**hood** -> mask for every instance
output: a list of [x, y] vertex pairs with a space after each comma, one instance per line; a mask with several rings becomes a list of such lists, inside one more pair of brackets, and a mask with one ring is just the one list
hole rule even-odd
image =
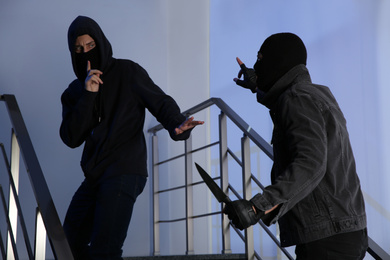
[[100, 54], [101, 63], [99, 69], [104, 73], [105, 69], [107, 68], [109, 63], [112, 58], [112, 48], [110, 43], [105, 36], [99, 25], [92, 19], [88, 17], [82, 16], [78, 16], [71, 24], [68, 30], [68, 47], [71, 54], [72, 63], [73, 69], [77, 78], [81, 78], [77, 74], [77, 70], [75, 60], [75, 53], [74, 48], [77, 37], [86, 34], [90, 36], [94, 39]]

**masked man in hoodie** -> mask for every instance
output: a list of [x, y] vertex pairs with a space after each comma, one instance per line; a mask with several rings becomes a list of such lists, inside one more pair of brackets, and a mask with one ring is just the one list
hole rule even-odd
[[346, 121], [333, 95], [327, 87], [313, 84], [306, 66], [307, 53], [303, 41], [297, 36], [290, 33], [273, 34], [265, 40], [260, 49], [253, 69], [249, 69], [237, 58], [240, 67], [239, 78], [243, 75], [243, 80], [235, 78], [237, 84], [256, 93], [258, 102], [269, 108], [274, 127], [272, 140], [274, 156], [274, 162], [271, 174], [272, 184], [264, 189], [262, 194], [255, 195], [250, 201], [238, 200], [226, 205], [224, 211], [238, 229], [243, 229], [255, 224], [261, 219], [268, 225], [279, 222], [281, 246], [297, 245], [295, 251], [298, 260], [345, 259], [363, 259], [368, 245], [367, 236], [365, 206], [355, 166], [355, 162], [346, 126]]
[[146, 107], [168, 131], [173, 140], [186, 140], [194, 126], [204, 123], [183, 116], [176, 102], [155, 85], [143, 68], [133, 61], [113, 58], [112, 48], [100, 27], [95, 21], [87, 17], [79, 16], [71, 24], [68, 31], [68, 43], [74, 71], [77, 77], [62, 94], [61, 100], [63, 108], [60, 136], [67, 146], [74, 148], [84, 144], [81, 165], [85, 178], [73, 197], [67, 212], [64, 223], [64, 229], [75, 259], [122, 259], [122, 248], [127, 232], [136, 198], [143, 190], [147, 177], [146, 148], [143, 130]]

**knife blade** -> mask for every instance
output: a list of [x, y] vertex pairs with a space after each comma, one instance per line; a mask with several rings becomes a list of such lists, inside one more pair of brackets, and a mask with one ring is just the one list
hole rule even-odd
[[230, 199], [222, 190], [215, 182], [207, 172], [200, 166], [195, 162], [196, 167], [200, 175], [210, 190], [219, 202], [223, 203], [221, 202], [228, 203], [232, 201]]

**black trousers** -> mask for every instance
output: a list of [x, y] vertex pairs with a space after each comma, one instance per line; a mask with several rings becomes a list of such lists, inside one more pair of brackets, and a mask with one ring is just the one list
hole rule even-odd
[[362, 230], [353, 232], [339, 234], [326, 238], [304, 244], [297, 245], [295, 251], [297, 260], [362, 260], [366, 253], [368, 246], [367, 228]]
[[75, 260], [104, 260], [108, 259], [113, 260], [122, 260], [122, 247], [126, 237], [133, 210], [133, 207], [137, 197], [143, 190], [147, 179], [145, 176], [128, 174], [122, 174], [117, 176], [105, 179], [97, 184], [92, 184], [85, 179], [73, 197], [67, 212], [64, 223], [64, 229]]

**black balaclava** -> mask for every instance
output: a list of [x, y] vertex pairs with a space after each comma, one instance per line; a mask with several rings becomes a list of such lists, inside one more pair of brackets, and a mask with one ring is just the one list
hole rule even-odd
[[261, 91], [266, 92], [276, 83], [276, 81], [291, 69], [297, 65], [302, 64], [306, 65], [307, 55], [306, 49], [304, 43], [297, 35], [290, 33], [280, 33], [272, 35], [265, 40], [258, 52], [263, 56], [255, 63], [254, 67], [257, 77], [257, 86]]
[[[70, 24], [68, 31], [68, 45], [72, 60], [73, 69], [77, 77], [80, 81], [84, 82], [86, 75], [87, 63], [88, 59], [91, 63], [91, 68], [100, 70], [104, 73], [106, 69], [109, 65], [112, 60], [112, 54], [113, 56], [111, 45], [105, 36], [99, 25], [92, 19], [88, 17], [84, 16], [79, 16]], [[86, 53], [75, 53], [75, 44], [77, 37], [85, 34], [89, 35], [94, 40], [96, 44], [95, 48]]]
[[75, 64], [77, 72], [77, 75], [79, 75], [80, 80], [85, 80], [85, 79], [87, 75], [87, 62], [90, 61], [91, 67], [91, 69], [99, 69], [100, 65], [100, 55], [99, 51], [98, 46], [94, 46], [96, 47], [87, 52], [75, 53]]

